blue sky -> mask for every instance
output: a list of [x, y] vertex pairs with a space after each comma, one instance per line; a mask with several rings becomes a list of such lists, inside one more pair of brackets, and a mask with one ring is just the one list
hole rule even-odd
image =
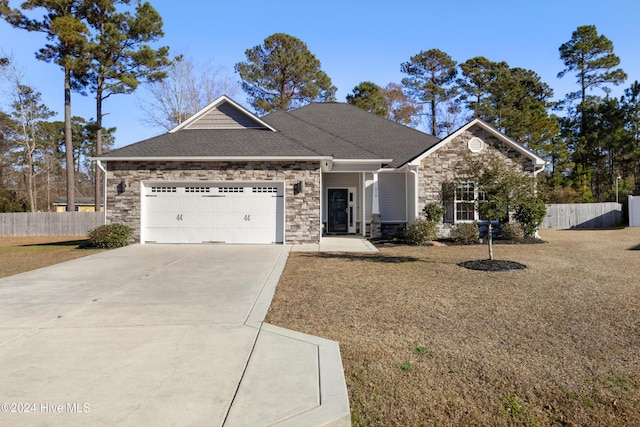
[[[574, 76], [555, 77], [563, 67], [558, 51], [559, 46], [571, 38], [571, 34], [579, 25], [596, 25], [599, 32], [613, 41], [616, 53], [629, 77], [622, 86], [613, 89], [612, 94], [618, 96], [635, 80], [640, 80], [640, 3], [636, 0], [539, 0], [535, 2], [493, 0], [477, 1], [428, 1], [378, 2], [354, 0], [327, 0], [320, 2], [247, 0], [243, 2], [149, 0], [163, 17], [165, 34], [162, 44], [170, 46], [173, 53], [185, 53], [196, 61], [225, 67], [234, 79], [233, 65], [245, 59], [245, 50], [259, 44], [271, 34], [281, 31], [300, 38], [321, 62], [323, 68], [338, 89], [337, 98], [341, 103], [359, 82], [369, 80], [383, 86], [390, 82], [399, 82], [404, 76], [400, 71], [400, 64], [421, 51], [436, 48], [447, 53], [459, 63], [480, 54], [494, 61], [506, 61], [510, 66], [531, 69], [554, 89], [556, 99], [563, 98], [566, 93], [577, 89]], [[46, 42], [42, 35], [14, 29], [0, 21], [0, 49], [9, 54], [25, 70], [27, 82], [42, 93], [44, 102], [62, 118], [63, 105], [62, 72], [56, 65], [35, 61], [34, 52]], [[140, 89], [139, 94], [114, 96], [105, 103], [105, 126], [117, 126], [116, 146], [121, 146], [162, 133], [163, 129], [150, 127], [142, 122], [143, 115], [137, 107], [138, 99], [144, 92]], [[91, 118], [95, 116], [93, 99], [74, 94], [72, 100], [73, 114]], [[244, 96], [241, 92], [236, 100], [244, 104]], [[10, 0], [11, 6], [16, 7], [20, 2]]]

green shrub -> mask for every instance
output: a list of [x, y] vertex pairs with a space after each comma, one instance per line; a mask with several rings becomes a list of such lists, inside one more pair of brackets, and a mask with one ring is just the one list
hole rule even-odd
[[107, 249], [121, 247], [128, 245], [132, 239], [133, 231], [131, 227], [121, 224], [107, 224], [90, 230], [88, 234], [89, 240], [92, 246], [99, 248]]
[[459, 223], [454, 226], [451, 231], [451, 236], [453, 240], [457, 243], [464, 244], [468, 244], [477, 243], [479, 240], [479, 229], [476, 223]]
[[443, 216], [446, 212], [446, 208], [436, 203], [427, 203], [423, 209], [423, 212], [427, 221], [433, 222], [437, 222], [441, 221]]
[[543, 200], [537, 197], [528, 197], [519, 203], [516, 207], [514, 217], [516, 220], [522, 227], [525, 236], [533, 236], [542, 223], [546, 215], [546, 206]]
[[513, 241], [519, 241], [524, 239], [524, 233], [521, 226], [517, 223], [506, 223], [501, 225], [500, 230], [500, 238], [504, 240]]
[[405, 231], [405, 238], [408, 243], [416, 245], [421, 245], [434, 240], [437, 238], [437, 230], [436, 223], [432, 221], [422, 220], [418, 220], [413, 223], [408, 225]]

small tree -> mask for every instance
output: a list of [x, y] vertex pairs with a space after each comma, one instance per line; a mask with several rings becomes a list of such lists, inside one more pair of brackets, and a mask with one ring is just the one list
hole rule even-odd
[[9, 95], [11, 99], [12, 114], [15, 125], [12, 133], [14, 146], [13, 151], [16, 157], [12, 166], [22, 166], [26, 184], [30, 211], [35, 212], [37, 208], [37, 193], [36, 177], [39, 172], [38, 164], [42, 156], [43, 142], [40, 133], [40, 123], [56, 114], [41, 102], [41, 93], [25, 84], [23, 73], [13, 64], [0, 72], [0, 77], [4, 76], [9, 84]]
[[521, 226], [525, 236], [533, 236], [539, 228], [543, 221], [546, 215], [546, 206], [543, 200], [533, 195], [528, 197], [524, 197], [518, 204], [516, 207], [514, 217]]
[[440, 204], [434, 203], [427, 203], [423, 209], [423, 212], [427, 221], [434, 222], [439, 222], [442, 220], [443, 216], [446, 212], [446, 208]]
[[519, 205], [520, 201], [524, 198], [533, 194], [534, 188], [532, 179], [524, 174], [521, 166], [517, 163], [509, 164], [507, 160], [494, 150], [490, 149], [479, 155], [466, 155], [456, 171], [457, 179], [474, 183], [482, 196], [477, 205], [477, 210], [481, 219], [486, 220], [488, 225], [488, 231], [487, 240], [490, 260], [494, 259], [493, 249], [492, 226], [492, 221], [499, 221], [504, 218]]

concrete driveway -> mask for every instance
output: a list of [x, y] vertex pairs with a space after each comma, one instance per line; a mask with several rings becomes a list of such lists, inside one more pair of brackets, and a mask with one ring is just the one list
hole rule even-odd
[[[338, 403], [330, 417], [345, 426], [348, 416], [344, 417], [346, 392], [339, 359], [328, 355], [335, 372], [318, 376], [318, 354], [336, 352], [333, 343], [261, 324], [290, 248], [286, 246], [182, 245], [133, 245], [0, 280], [0, 425], [272, 425], [317, 425], [327, 422], [314, 417], [324, 398], [322, 387], [332, 390]], [[276, 398], [279, 383], [286, 394], [297, 396], [295, 406]], [[297, 382], [296, 389], [286, 390], [287, 375]], [[280, 368], [269, 361], [284, 363]]]

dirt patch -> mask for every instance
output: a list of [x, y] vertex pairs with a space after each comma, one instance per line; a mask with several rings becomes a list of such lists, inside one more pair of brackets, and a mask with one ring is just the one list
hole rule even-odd
[[86, 249], [88, 240], [75, 236], [40, 236], [36, 237], [0, 237], [0, 277], [4, 277], [17, 274], [85, 256], [102, 251], [97, 249]]
[[381, 248], [379, 254], [291, 253], [277, 289], [266, 321], [340, 342], [354, 426], [491, 425], [596, 425], [617, 426], [640, 425], [640, 262], [636, 248], [640, 245], [640, 227], [617, 230], [542, 230], [543, 245], [496, 245], [496, 257], [524, 264], [528, 269], [494, 274], [462, 268], [457, 264], [486, 257], [486, 246], [402, 247]]

